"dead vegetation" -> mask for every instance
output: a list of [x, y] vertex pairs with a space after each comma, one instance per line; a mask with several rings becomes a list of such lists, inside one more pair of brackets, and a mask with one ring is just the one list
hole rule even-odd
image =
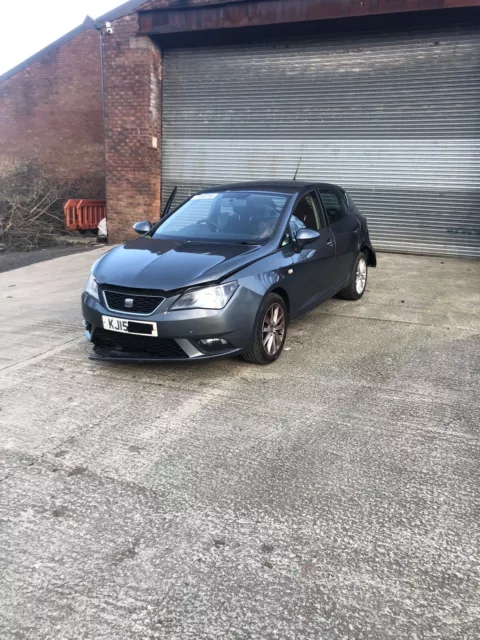
[[0, 157], [0, 250], [15, 250], [28, 251], [57, 244], [58, 236], [66, 233], [63, 210], [64, 203], [70, 197], [95, 198], [102, 197], [102, 187], [97, 176], [88, 176], [75, 181], [53, 175], [39, 165], [33, 162], [20, 162]]

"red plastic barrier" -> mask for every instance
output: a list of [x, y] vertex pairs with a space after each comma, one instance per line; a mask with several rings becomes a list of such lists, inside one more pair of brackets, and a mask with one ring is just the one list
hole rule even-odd
[[66, 202], [64, 207], [65, 223], [68, 230], [74, 231], [78, 229], [77, 222], [77, 206], [80, 200], [76, 199], [71, 199]]
[[100, 222], [106, 215], [106, 203], [104, 200], [70, 199], [65, 203], [64, 210], [66, 227], [71, 231], [75, 231], [96, 230]]

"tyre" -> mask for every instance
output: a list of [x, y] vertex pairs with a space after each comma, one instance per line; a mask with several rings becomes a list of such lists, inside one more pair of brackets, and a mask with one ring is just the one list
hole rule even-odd
[[338, 294], [341, 298], [349, 300], [359, 300], [364, 294], [366, 288], [368, 273], [367, 260], [364, 253], [360, 252], [357, 257], [347, 286]]
[[288, 322], [288, 316], [285, 303], [281, 296], [274, 294], [270, 294], [265, 297], [262, 303], [256, 318], [253, 333], [253, 341], [251, 349], [242, 355], [245, 361], [260, 365], [266, 365], [271, 363], [278, 359], [283, 349], [286, 338]]

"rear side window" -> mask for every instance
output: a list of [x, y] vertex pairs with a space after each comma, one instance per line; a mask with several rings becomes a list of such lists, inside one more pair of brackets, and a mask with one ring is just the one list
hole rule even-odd
[[359, 210], [356, 204], [350, 195], [347, 196], [348, 201], [349, 211], [356, 215], [361, 215]]
[[339, 197], [335, 192], [329, 191], [319, 190], [319, 194], [327, 216], [329, 223], [332, 224], [340, 220], [345, 214], [345, 209]]

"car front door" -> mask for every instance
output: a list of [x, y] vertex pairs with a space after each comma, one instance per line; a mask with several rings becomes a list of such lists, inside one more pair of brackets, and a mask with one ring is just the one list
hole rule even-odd
[[[295, 207], [290, 220], [286, 238], [284, 239], [285, 249], [290, 250], [292, 263], [288, 275], [292, 317], [300, 316], [331, 295], [334, 288], [335, 250], [333, 235], [324, 218], [316, 191], [311, 191], [301, 198]], [[308, 228], [319, 232], [320, 236], [312, 243], [307, 245], [301, 250], [296, 249], [294, 241], [296, 234], [300, 228]]]
[[328, 224], [334, 238], [336, 261], [336, 274], [334, 287], [336, 291], [340, 290], [345, 284], [351, 274], [358, 250], [359, 235], [361, 228], [360, 223], [355, 216], [348, 214], [345, 202], [340, 192], [334, 189], [317, 189], [326, 215]]

